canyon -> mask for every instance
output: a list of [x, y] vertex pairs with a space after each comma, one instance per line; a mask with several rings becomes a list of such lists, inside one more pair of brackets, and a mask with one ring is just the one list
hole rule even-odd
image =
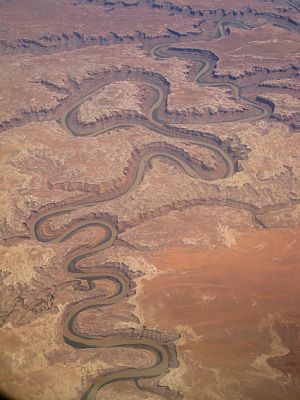
[[213, 1], [176, 0], [171, 2], [96, 0], [4, 1], [0, 2], [1, 13], [0, 48], [0, 136], [1, 189], [0, 230], [1, 273], [0, 277], [1, 315], [0, 334], [0, 391], [9, 399], [90, 400], [128, 399], [207, 400], [297, 400], [300, 393], [299, 235], [300, 213], [300, 107], [300, 35], [299, 3], [295, 0]]

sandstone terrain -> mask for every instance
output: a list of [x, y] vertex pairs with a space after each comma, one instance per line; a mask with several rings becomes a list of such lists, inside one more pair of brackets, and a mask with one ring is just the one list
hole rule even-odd
[[300, 241], [300, 3], [296, 0], [215, 1], [175, 0], [171, 2], [152, 0], [0, 0], [0, 187], [0, 394], [14, 400], [159, 400], [296, 400], [300, 398]]

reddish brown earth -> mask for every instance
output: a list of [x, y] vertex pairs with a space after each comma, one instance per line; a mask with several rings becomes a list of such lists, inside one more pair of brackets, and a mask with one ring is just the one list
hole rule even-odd
[[183, 246], [169, 247], [151, 253], [149, 259], [161, 272], [160, 276], [144, 282], [143, 290], [140, 296], [143, 300], [143, 316], [146, 323], [160, 330], [174, 329], [181, 333], [182, 337], [177, 344], [182, 366], [182, 374], [167, 378], [179, 387], [183, 388], [186, 398], [217, 398], [221, 395], [227, 398], [254, 398], [258, 392], [261, 399], [297, 399], [299, 394], [299, 308], [296, 301], [300, 289], [299, 264], [300, 255], [298, 239], [299, 229], [276, 230], [249, 232], [242, 234], [233, 247], [202, 251], [196, 248], [190, 249]]
[[[115, 381], [103, 387], [94, 400], [298, 400], [300, 396], [299, 234], [300, 230], [300, 83], [300, 22], [298, 1], [211, 1], [177, 0], [167, 3], [155, 0], [121, 1], [53, 0], [45, 2], [33, 0], [0, 0], [0, 188], [0, 390], [17, 400], [78, 400], [100, 376], [136, 367], [136, 380]], [[167, 349], [169, 363], [162, 375], [148, 379], [139, 379], [139, 371], [158, 362], [153, 353], [139, 346], [107, 348], [74, 348], [63, 339], [63, 326], [74, 303], [84, 304], [90, 298], [103, 300], [115, 295], [118, 285], [106, 275], [100, 280], [77, 278], [64, 271], [66, 261], [93, 249], [106, 238], [103, 226], [92, 224], [100, 220], [110, 223], [118, 234], [111, 247], [92, 254], [78, 263], [84, 274], [96, 274], [104, 267], [123, 279], [128, 288], [126, 296], [113, 305], [85, 310], [76, 318], [76, 329], [98, 338], [114, 335], [136, 339], [148, 338]], [[96, 128], [106, 132], [94, 136], [73, 136], [60, 119], [78, 100], [94, 89], [100, 90], [83, 102], [70, 118], [70, 126], [84, 133]], [[114, 199], [131, 187], [141, 160], [151, 150], [166, 154], [153, 159], [146, 165], [142, 180], [136, 188]], [[34, 221], [48, 210], [58, 210], [71, 204], [77, 204], [72, 210], [52, 216], [40, 224], [36, 238], [33, 229]], [[211, 180], [200, 180], [188, 174], [172, 156], [176, 156]], [[53, 240], [84, 221], [88, 223], [61, 242]], [[165, 59], [152, 50], [158, 46], [172, 47]], [[202, 65], [198, 58], [207, 61], [211, 68], [195, 82]], [[163, 99], [156, 116], [149, 111], [158, 98], [161, 89]], [[207, 139], [213, 148], [190, 142], [194, 137]], [[222, 21], [233, 22], [220, 35]], [[94, 203], [88, 207], [76, 207], [88, 201]], [[258, 110], [267, 111], [261, 119]]]

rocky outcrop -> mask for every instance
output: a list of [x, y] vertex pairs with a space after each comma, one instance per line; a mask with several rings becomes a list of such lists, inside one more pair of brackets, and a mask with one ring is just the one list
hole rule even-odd
[[243, 9], [228, 11], [223, 8], [211, 9], [196, 9], [189, 6], [181, 6], [174, 4], [170, 1], [166, 2], [159, 2], [155, 0], [139, 0], [133, 3], [128, 3], [124, 1], [96, 0], [77, 0], [76, 4], [94, 4], [115, 9], [124, 7], [125, 8], [145, 7], [166, 10], [175, 14], [181, 14], [192, 17], [205, 17], [215, 15], [226, 17], [234, 17], [238, 16], [241, 17], [250, 14], [257, 16], [261, 16], [272, 21], [278, 21], [293, 25], [298, 26], [297, 22], [293, 20], [290, 16], [280, 15], [272, 13], [261, 12], [249, 6]]
[[261, 102], [259, 103], [265, 104], [272, 110], [272, 114], [273, 113], [275, 109], [275, 105], [274, 102], [273, 102], [269, 99], [261, 96], [257, 96], [256, 99], [256, 101]]
[[[121, 36], [115, 33], [110, 33], [105, 36], [101, 35], [97, 36], [88, 36], [78, 32], [74, 32], [70, 33], [63, 33], [60, 35], [44, 35], [34, 40], [22, 38], [14, 41], [6, 40], [0, 40], [0, 55], [4, 56], [21, 53], [44, 54], [48, 54], [59, 51], [64, 51], [92, 46], [107, 45], [121, 43], [129, 43], [149, 41], [153, 42], [163, 39], [170, 39], [174, 36], [171, 33], [160, 36], [155, 35], [151, 36], [147, 36], [145, 33], [137, 32], [133, 35], [129, 35]], [[183, 37], [187, 38], [188, 34], [183, 35]]]
[[220, 79], [227, 79], [235, 81], [244, 81], [248, 83], [256, 83], [262, 86], [262, 82], [265, 80], [295, 76], [300, 69], [298, 65], [292, 65], [287, 67], [271, 68], [262, 67], [258, 66], [253, 66], [252, 71], [244, 71], [238, 74], [220, 74], [214, 69], [212, 74], [213, 78]]
[[[160, 74], [140, 68], [134, 68], [125, 64], [122, 68], [112, 67], [108, 69], [102, 69], [96, 73], [91, 73], [79, 84], [70, 78], [64, 87], [42, 78], [36, 82], [63, 96], [59, 96], [58, 105], [48, 108], [42, 107], [35, 110], [20, 111], [18, 117], [0, 122], [0, 132], [30, 122], [56, 120], [67, 111], [74, 102], [90, 93], [94, 94], [106, 85], [114, 82], [127, 81], [138, 82], [153, 85], [161, 89], [163, 96], [157, 109], [156, 114], [161, 123], [174, 124], [178, 123], [220, 121], [239, 119], [243, 112], [242, 118], [253, 115], [257, 112], [254, 107], [248, 110], [244, 107], [231, 110], [221, 108], [200, 113], [196, 110], [171, 112], [167, 107], [167, 102], [170, 89], [170, 84], [166, 78]], [[216, 73], [216, 69], [218, 57], [212, 52], [195, 49], [185, 49], [171, 47], [164, 51], [164, 55], [171, 56], [179, 54], [192, 62], [196, 66], [191, 68], [190, 75], [194, 75], [201, 64], [198, 60], [205, 59], [210, 63], [210, 68], [201, 78], [200, 83], [220, 85], [233, 82], [240, 87], [254, 85], [270, 79], [295, 77], [300, 68], [294, 65], [284, 68], [268, 69], [270, 68], [253, 67], [253, 71], [246, 71], [236, 76], [228, 74], [224, 75]], [[88, 134], [92, 130], [105, 130], [115, 124], [129, 123], [149, 126], [149, 122], [145, 116], [135, 112], [119, 113], [109, 116], [98, 116], [95, 123], [84, 124], [78, 117], [77, 108], [68, 116], [68, 122], [74, 134], [81, 136]], [[262, 103], [273, 111], [274, 107], [269, 100], [260, 102], [258, 97], [256, 101]], [[147, 107], [151, 106], [150, 102]]]
[[120, 233], [137, 226], [145, 222], [154, 218], [158, 218], [173, 211], [183, 210], [198, 206], [200, 205], [216, 207], [230, 207], [237, 209], [244, 210], [252, 214], [254, 224], [255, 224], [261, 227], [265, 227], [260, 216], [273, 211], [284, 210], [290, 207], [293, 202], [282, 203], [270, 205], [262, 207], [257, 207], [254, 205], [246, 202], [227, 199], [213, 198], [213, 197], [208, 200], [200, 198], [188, 201], [178, 201], [163, 206], [155, 210], [143, 213], [140, 214], [130, 221], [120, 224], [118, 222], [118, 229]]
[[[150, 41], [153, 45], [156, 43], [166, 39], [174, 41], [184, 40], [194, 37], [201, 37], [202, 32], [178, 32], [170, 28], [166, 28], [166, 33], [162, 35], [150, 35], [140, 31], [125, 35], [120, 35], [115, 32], [107, 32], [107, 34], [97, 35], [86, 35], [82, 32], [77, 31], [71, 32], [63, 32], [59, 35], [51, 34], [47, 34], [34, 38], [20, 38], [16, 40], [0, 40], [0, 55], [9, 55], [19, 53], [48, 54], [54, 52], [98, 45], [108, 45], [118, 43], [132, 43], [137, 42], [145, 44]], [[272, 13], [261, 12], [250, 7], [239, 10], [228, 11], [222, 8], [214, 9], [195, 9], [189, 6], [182, 7], [169, 2], [158, 2], [154, 0], [144, 0], [133, 3], [128, 3], [121, 1], [112, 2], [105, 0], [79, 0], [76, 4], [96, 4], [109, 10], [121, 8], [130, 8], [141, 7], [152, 8], [160, 10], [168, 11], [169, 15], [179, 14], [196, 19], [202, 18], [201, 23], [217, 23], [221, 20], [228, 23], [248, 21], [249, 18], [258, 17], [262, 18], [267, 22], [300, 32], [300, 27], [299, 23], [289, 16]], [[212, 38], [221, 36], [219, 32], [212, 34]], [[230, 29], [226, 28], [223, 34], [230, 34]]]
[[[57, 189], [72, 192], [82, 192], [89, 195], [89, 201], [107, 201], [120, 196], [128, 191], [135, 181], [137, 170], [142, 159], [157, 152], [162, 157], [170, 157], [175, 156], [181, 159], [198, 171], [199, 175], [203, 175], [207, 179], [215, 179], [223, 177], [227, 170], [224, 160], [220, 157], [216, 167], [212, 167], [195, 158], [190, 156], [187, 152], [180, 148], [164, 142], [156, 142], [145, 146], [140, 149], [135, 149], [128, 161], [127, 165], [123, 170], [123, 175], [117, 179], [105, 185], [90, 184], [83, 182], [66, 182], [48, 183], [49, 189]], [[230, 143], [224, 143], [223, 145], [232, 158], [237, 162], [240, 154], [247, 154], [247, 149], [242, 145], [234, 146]], [[76, 204], [75, 200], [72, 204]], [[62, 202], [60, 205], [63, 206]]]

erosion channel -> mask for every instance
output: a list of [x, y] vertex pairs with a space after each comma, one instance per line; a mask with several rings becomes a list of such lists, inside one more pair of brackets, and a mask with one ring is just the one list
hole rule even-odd
[[[109, 265], [99, 265], [97, 272], [89, 272], [85, 269], [80, 268], [79, 263], [86, 259], [92, 254], [113, 246], [118, 234], [117, 226], [107, 218], [89, 219], [74, 223], [68, 228], [67, 232], [56, 232], [53, 236], [49, 236], [44, 233], [42, 227], [50, 218], [79, 209], [83, 209], [102, 202], [106, 202], [126, 194], [136, 189], [141, 182], [148, 165], [153, 158], [166, 158], [177, 164], [186, 173], [194, 179], [209, 181], [224, 179], [233, 175], [238, 169], [238, 156], [231, 150], [229, 146], [213, 135], [201, 132], [191, 131], [170, 125], [169, 121], [164, 120], [164, 110], [168, 93], [165, 84], [158, 79], [146, 80], [141, 74], [140, 81], [156, 92], [156, 99], [148, 110], [147, 117], [126, 120], [110, 121], [92, 126], [84, 126], [78, 123], [76, 116], [79, 106], [99, 92], [108, 82], [93, 82], [94, 88], [86, 93], [78, 100], [72, 103], [60, 118], [59, 123], [70, 134], [76, 136], [95, 136], [111, 130], [126, 126], [142, 125], [164, 136], [168, 136], [209, 149], [213, 152], [217, 161], [217, 166], [216, 170], [210, 170], [175, 146], [160, 142], [145, 146], [138, 154], [136, 162], [132, 167], [131, 177], [122, 188], [114, 193], [104, 193], [96, 197], [46, 210], [37, 213], [32, 221], [30, 231], [33, 239], [43, 242], [63, 242], [80, 229], [90, 226], [95, 226], [105, 230], [104, 238], [92, 248], [85, 248], [75, 257], [67, 258], [64, 267], [66, 274], [73, 279], [87, 282], [91, 295], [88, 299], [70, 306], [66, 311], [63, 327], [64, 340], [68, 345], [78, 348], [94, 348], [122, 346], [145, 349], [155, 354], [156, 358], [155, 364], [143, 369], [129, 368], [107, 374], [99, 377], [94, 383], [83, 395], [82, 400], [95, 400], [99, 389], [105, 385], [118, 380], [133, 380], [138, 383], [138, 379], [160, 376], [168, 371], [170, 367], [170, 356], [168, 346], [152, 338], [146, 337], [127, 337], [119, 332], [103, 337], [92, 336], [79, 331], [76, 327], [76, 319], [81, 312], [93, 308], [99, 308], [114, 304], [128, 296], [131, 289], [131, 284], [125, 272]], [[151, 49], [152, 56], [161, 57], [179, 57], [199, 63], [199, 70], [194, 80], [200, 84], [227, 86], [233, 91], [238, 100], [246, 103], [254, 109], [254, 115], [246, 117], [239, 116], [240, 122], [251, 121], [267, 117], [272, 113], [271, 107], [267, 104], [257, 101], [250, 100], [241, 95], [239, 88], [231, 83], [222, 82], [218, 84], [209, 82], [209, 77], [216, 62], [210, 55], [194, 49], [170, 48], [167, 43]], [[92, 296], [95, 281], [105, 279], [114, 282], [115, 292], [105, 299]], [[219, 25], [220, 36], [224, 35], [222, 21]], [[127, 80], [131, 79], [128, 73]]]

